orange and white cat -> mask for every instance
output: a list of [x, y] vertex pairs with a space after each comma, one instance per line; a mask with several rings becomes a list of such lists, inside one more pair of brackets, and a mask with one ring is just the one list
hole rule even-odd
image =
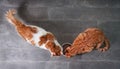
[[7, 13], [5, 14], [8, 21], [15, 26], [16, 29], [20, 36], [21, 36], [28, 42], [33, 45], [43, 49], [49, 50], [52, 56], [58, 56], [62, 55], [62, 48], [60, 44], [58, 42], [53, 34], [40, 27], [35, 26], [31, 25], [27, 25], [22, 22], [14, 16], [16, 14], [16, 10], [12, 9], [12, 10], [7, 11]]
[[[110, 45], [109, 41], [108, 40], [105, 36], [104, 34], [100, 29], [96, 28], [89, 28], [87, 29], [83, 32], [79, 34], [72, 44], [68, 44], [68, 43], [63, 45], [63, 50], [64, 48], [63, 53], [64, 53], [66, 57], [70, 57], [74, 56], [78, 54], [81, 54], [90, 52], [94, 49], [98, 49], [98, 50], [103, 52], [107, 50], [108, 50], [108, 49]], [[104, 42], [105, 44], [105, 45], [103, 48], [102, 45]]]

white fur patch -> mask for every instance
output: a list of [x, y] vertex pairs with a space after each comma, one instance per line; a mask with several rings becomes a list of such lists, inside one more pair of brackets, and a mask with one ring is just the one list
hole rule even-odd
[[45, 48], [46, 44], [42, 44], [42, 45], [38, 47], [46, 50], [47, 50], [46, 46]]
[[39, 45], [40, 37], [41, 37], [47, 34], [48, 32], [42, 28], [36, 26], [30, 25], [27, 26], [38, 28], [37, 29], [37, 33], [33, 34], [33, 38], [30, 40], [26, 39], [28, 43], [32, 44], [31, 43], [31, 41], [34, 41], [35, 42], [35, 46], [40, 47], [38, 48], [46, 49], [47, 50], [46, 46], [45, 48], [47, 41], [46, 43], [41, 45], [42, 46]]
[[39, 28], [40, 27], [29, 25], [32, 27], [33, 27], [37, 28], [37, 33], [33, 34], [33, 38], [30, 40], [32, 40], [36, 43], [34, 44], [39, 47], [39, 44], [38, 44], [40, 40], [40, 37], [46, 35], [48, 32], [42, 28]]

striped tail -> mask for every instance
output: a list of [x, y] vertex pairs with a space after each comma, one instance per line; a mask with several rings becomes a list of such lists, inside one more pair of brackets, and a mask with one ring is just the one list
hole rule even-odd
[[109, 49], [110, 45], [110, 44], [109, 40], [105, 37], [105, 48], [104, 46], [105, 51]]
[[23, 26], [24, 25], [21, 21], [16, 18], [15, 18], [14, 14], [16, 14], [16, 10], [12, 9], [8, 11], [7, 11], [5, 15], [7, 20], [12, 24], [17, 27]]
[[105, 37], [104, 41], [105, 45], [103, 48], [100, 48], [100, 51], [103, 52], [107, 51], [109, 49], [110, 45], [109, 40]]

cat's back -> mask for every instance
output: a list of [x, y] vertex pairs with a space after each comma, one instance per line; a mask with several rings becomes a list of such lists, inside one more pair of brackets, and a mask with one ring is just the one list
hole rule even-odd
[[98, 28], [88, 28], [83, 32], [100, 32], [103, 33], [101, 32], [103, 31]]
[[104, 35], [102, 31], [100, 29], [96, 28], [89, 28], [87, 29], [78, 35], [78, 37], [74, 40], [73, 44], [80, 45], [78, 44], [84, 45], [89, 44], [90, 42], [90, 44], [100, 41], [98, 40], [103, 40], [104, 39]]
[[92, 39], [92, 38], [96, 37], [97, 38], [104, 36], [104, 35], [103, 31], [98, 28], [89, 28], [87, 29], [82, 33], [86, 34], [86, 38], [88, 38], [88, 37]]
[[84, 37], [86, 38], [86, 44], [89, 45], [95, 44], [100, 42], [103, 41], [104, 41], [104, 36], [105, 38], [103, 31], [97, 28], [90, 28], [86, 29], [84, 33], [88, 36]]
[[36, 34], [43, 35], [47, 34], [47, 31], [44, 29], [43, 28], [32, 25], [27, 25], [31, 27], [31, 28], [35, 28], [37, 32], [36, 33]]

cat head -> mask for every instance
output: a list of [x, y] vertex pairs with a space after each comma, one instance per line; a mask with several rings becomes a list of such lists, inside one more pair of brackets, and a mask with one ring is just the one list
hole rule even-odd
[[62, 55], [62, 51], [61, 47], [56, 45], [57, 46], [54, 46], [53, 50], [52, 48], [52, 52], [51, 56], [58, 56]]
[[56, 44], [56, 42], [51, 41], [49, 42], [48, 42], [46, 47], [50, 50], [51, 56], [58, 56], [62, 55], [62, 49], [60, 45], [58, 44]]

